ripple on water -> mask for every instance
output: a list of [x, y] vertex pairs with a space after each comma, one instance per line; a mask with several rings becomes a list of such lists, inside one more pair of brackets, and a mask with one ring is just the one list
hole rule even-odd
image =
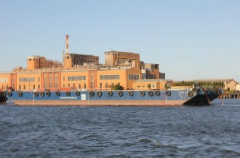
[[240, 131], [238, 127], [240, 123], [240, 111], [239, 106], [183, 107], [137, 107], [119, 106], [111, 107], [107, 106], [95, 107], [32, 107], [0, 106], [0, 153], [1, 157], [70, 157], [81, 157], [85, 158], [94, 157], [183, 157], [240, 157], [240, 139], [238, 135]]

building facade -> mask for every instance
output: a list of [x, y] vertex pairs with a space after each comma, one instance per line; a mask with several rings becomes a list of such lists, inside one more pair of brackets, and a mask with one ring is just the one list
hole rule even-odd
[[65, 69], [71, 69], [69, 68], [80, 66], [85, 64], [88, 65], [98, 65], [99, 63], [99, 58], [100, 57], [91, 55], [75, 54], [65, 53], [63, 56], [63, 65]]
[[164, 78], [160, 78], [162, 77], [164, 77], [160, 75], [159, 68], [159, 64], [155, 64], [145, 63], [142, 61], [141, 62], [142, 78], [145, 79], [165, 79], [165, 75]]
[[111, 89], [111, 86], [118, 84], [124, 87], [124, 89], [133, 89], [133, 83], [141, 78], [141, 71], [137, 69], [133, 68], [129, 69], [112, 69], [107, 70], [89, 69], [84, 69], [78, 68], [80, 69], [74, 69], [68, 70], [62, 69], [60, 70], [56, 69], [52, 69], [33, 71], [26, 70], [22, 71], [0, 74], [0, 89], [5, 90], [10, 89], [18, 91], [43, 91], [47, 90], [54, 91], [61, 90], [59, 91], [70, 90], [107, 90]]
[[44, 57], [40, 56], [31, 56], [27, 58], [27, 70], [33, 70], [43, 68], [59, 67], [62, 67], [62, 64], [61, 63], [56, 61], [48, 60]]
[[240, 92], [240, 83], [236, 84], [236, 91], [239, 92]]
[[[142, 74], [141, 70], [136, 68], [131, 65], [127, 65], [121, 64], [117, 66], [98, 65], [98, 58], [93, 58], [90, 60], [85, 55], [83, 59], [79, 60], [82, 55], [76, 56], [75, 53], [72, 57], [71, 54], [64, 54], [63, 59], [64, 66], [60, 66], [57, 62], [47, 60], [43, 57], [36, 56], [28, 57], [27, 64], [27, 68], [20, 67], [16, 68], [11, 72], [7, 73], [0, 73], [0, 89], [5, 90], [9, 89], [19, 91], [43, 91], [48, 90], [52, 91], [63, 90], [63, 91], [68, 90], [104, 90], [111, 89], [111, 86], [118, 84], [122, 86], [125, 89], [133, 89], [133, 83], [137, 80], [142, 79]], [[74, 57], [78, 57], [74, 64], [82, 64], [75, 67], [72, 63]], [[69, 61], [66, 57], [69, 55]]]
[[105, 52], [105, 65], [112, 66], [117, 66], [124, 63], [129, 62], [133, 65], [131, 66], [137, 69], [140, 69], [140, 55], [137, 53], [126, 52], [112, 51], [108, 51], [110, 52]]
[[[134, 85], [135, 82], [142, 79], [160, 79], [159, 64], [144, 64], [144, 62], [140, 62], [140, 55], [137, 53], [114, 51], [105, 52], [105, 64], [103, 65], [99, 64], [99, 56], [77, 54], [73, 54], [68, 52], [68, 35], [66, 35], [66, 53], [63, 52], [63, 62], [48, 60], [44, 57], [40, 56], [31, 56], [27, 58], [27, 68], [17, 67], [12, 72], [4, 73], [0, 73], [0, 90], [32, 91], [43, 91], [48, 90], [52, 91], [61, 90], [65, 91], [68, 90], [106, 90], [111, 89], [112, 86], [117, 84], [121, 85], [125, 89], [135, 89], [137, 86]], [[146, 70], [144, 76], [142, 69]], [[157, 86], [158, 89], [162, 88], [162, 86]]]

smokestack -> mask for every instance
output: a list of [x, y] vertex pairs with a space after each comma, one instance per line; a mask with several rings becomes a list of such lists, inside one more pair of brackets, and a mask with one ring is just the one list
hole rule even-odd
[[69, 53], [68, 48], [68, 39], [69, 35], [66, 35], [66, 54], [68, 54]]

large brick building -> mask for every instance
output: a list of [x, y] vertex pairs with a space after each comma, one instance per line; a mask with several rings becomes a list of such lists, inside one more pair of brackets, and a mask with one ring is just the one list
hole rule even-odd
[[[0, 73], [0, 89], [4, 90], [7, 89], [11, 89], [25, 91], [29, 91], [38, 90], [40, 91], [48, 89], [53, 90], [59, 90], [68, 88], [73, 89], [109, 89], [112, 85], [119, 84], [125, 88], [123, 89], [133, 89], [133, 82], [142, 78], [142, 74], [141, 70], [134, 67], [135, 66], [123, 65], [114, 66], [102, 65], [98, 65], [98, 58], [93, 58], [93, 60], [84, 60], [79, 60], [78, 64], [82, 65], [75, 66], [75, 64], [72, 64], [72, 59], [70, 60], [65, 59], [66, 56], [71, 56], [71, 54], [64, 54], [63, 61], [63, 66], [55, 64], [59, 62], [54, 62], [41, 57], [29, 57], [27, 61], [29, 65], [25, 69], [20, 67], [15, 69], [11, 72], [7, 73]], [[73, 57], [80, 57], [81, 55], [77, 56], [75, 53]], [[88, 63], [91, 62], [91, 64], [83, 64]], [[87, 57], [84, 59], [88, 59]], [[46, 60], [39, 60], [44, 59]]]
[[137, 80], [146, 79], [160, 79], [159, 64], [146, 64], [140, 60], [140, 56], [138, 53], [124, 52], [115, 51], [105, 52], [105, 64], [103, 65], [99, 64], [99, 57], [91, 55], [76, 54], [68, 53], [68, 36], [67, 34], [66, 39], [67, 46], [66, 47], [66, 53], [63, 53], [63, 62], [48, 60], [44, 57], [38, 56], [31, 56], [27, 58], [27, 68], [17, 67], [12, 72], [4, 73], [0, 73], [0, 90], [13, 89], [13, 90], [30, 91], [56, 90], [73, 89], [82, 89], [86, 90], [103, 89], [109, 89], [113, 85], [120, 84], [125, 89], [134, 89], [134, 84]]

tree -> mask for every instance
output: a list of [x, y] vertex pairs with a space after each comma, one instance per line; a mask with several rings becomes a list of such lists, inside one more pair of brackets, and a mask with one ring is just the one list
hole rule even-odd
[[111, 89], [114, 90], [124, 90], [123, 86], [120, 85], [120, 84], [116, 84], [112, 86]]
[[151, 88], [151, 84], [148, 84], [148, 86], [147, 86], [150, 90]]

